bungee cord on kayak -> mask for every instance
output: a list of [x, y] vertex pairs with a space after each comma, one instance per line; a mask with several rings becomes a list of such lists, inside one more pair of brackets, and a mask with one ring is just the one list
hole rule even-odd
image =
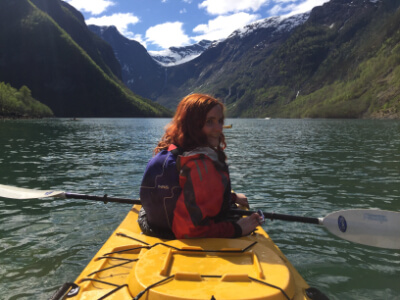
[[[101, 269], [100, 269], [89, 274], [87, 275], [90, 276], [100, 272], [109, 270], [115, 268], [123, 266], [132, 262], [138, 261], [138, 259], [134, 259], [130, 260], [128, 259], [124, 262], [107, 268]], [[117, 260], [119, 259], [118, 257]]]
[[188, 252], [213, 252], [220, 253], [218, 252], [237, 253], [242, 253], [247, 251], [256, 244], [258, 242], [254, 242], [250, 244], [246, 247], [242, 249], [214, 249], [210, 250], [197, 248], [196, 249], [186, 248], [180, 248], [170, 245], [161, 242], [150, 245], [140, 240], [121, 233], [117, 233], [116, 235], [119, 236], [129, 238], [142, 243], [146, 244], [148, 246], [140, 246], [136, 247], [108, 253], [107, 253], [103, 255], [108, 255], [126, 252], [144, 248], [146, 249], [150, 249], [156, 246], [161, 245], [166, 247], [171, 248], [177, 251]]
[[[134, 240], [143, 244], [135, 247], [128, 247], [124, 249], [106, 253], [101, 256], [95, 258], [96, 261], [103, 260], [111, 260], [124, 261], [121, 263], [99, 269], [88, 274], [80, 280], [80, 283], [87, 282], [92, 282], [116, 287], [97, 299], [105, 299], [125, 287], [128, 287], [128, 284], [118, 285], [108, 281], [89, 277], [97, 274], [126, 266], [129, 271], [128, 264], [140, 261], [140, 258], [131, 259], [113, 255], [126, 255], [134, 253], [139, 254], [140, 249], [144, 249], [148, 250], [155, 247], [165, 247], [173, 250], [181, 254], [188, 253], [188, 255], [209, 254], [214, 253], [215, 257], [221, 254], [227, 254], [242, 253], [250, 251], [251, 248], [259, 242], [256, 241], [251, 243], [241, 249], [231, 248], [233, 249], [203, 249], [198, 247], [194, 248], [187, 248], [177, 247], [161, 242], [156, 243], [151, 245], [137, 238], [119, 232], [114, 235], [116, 236]], [[173, 279], [178, 280], [187, 279], [188, 274], [176, 273], [168, 276], [147, 286], [147, 287], [136, 295], [133, 299], [139, 299], [149, 290], [161, 284]], [[239, 281], [253, 281], [270, 287], [279, 290], [286, 299], [290, 299], [283, 289], [275, 285], [258, 279], [248, 275], [241, 275]], [[197, 280], [201, 278], [205, 279], [210, 278], [218, 278], [224, 280], [224, 274], [198, 274], [194, 278], [192, 274], [191, 280]], [[72, 296], [77, 293], [78, 285], [70, 286], [66, 283], [62, 288], [72, 288], [68, 295]], [[239, 276], [234, 276], [234, 280], [238, 280]], [[51, 299], [55, 300], [58, 298], [53, 298]]]

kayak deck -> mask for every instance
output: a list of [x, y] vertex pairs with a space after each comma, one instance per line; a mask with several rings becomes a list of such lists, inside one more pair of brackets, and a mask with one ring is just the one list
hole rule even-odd
[[140, 206], [136, 205], [129, 212], [124, 220], [102, 247], [76, 280], [77, 288], [71, 290], [67, 295], [68, 299], [204, 299], [307, 299], [306, 292], [309, 286], [287, 259], [262, 228], [258, 227], [256, 232], [248, 236], [234, 239], [211, 238], [205, 239], [164, 240], [153, 237], [143, 235], [137, 223], [137, 218]]

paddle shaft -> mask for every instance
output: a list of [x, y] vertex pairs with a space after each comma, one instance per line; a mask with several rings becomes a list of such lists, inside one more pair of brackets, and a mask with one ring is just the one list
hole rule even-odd
[[[141, 204], [141, 200], [133, 199], [122, 198], [108, 197], [106, 193], [104, 196], [97, 196], [81, 194], [71, 193], [65, 193], [65, 198], [78, 199], [91, 200], [96, 201], [100, 201], [105, 203], [109, 202], [113, 202], [129, 204]], [[289, 215], [263, 212], [265, 218], [272, 220], [279, 220], [297, 222], [307, 223], [314, 224], [319, 224], [319, 218], [314, 218], [298, 216]], [[244, 215], [250, 215], [256, 212], [254, 211], [233, 209], [229, 211], [231, 214]]]
[[[266, 219], [275, 220], [281, 220], [286, 221], [299, 222], [313, 224], [320, 224], [320, 220], [317, 218], [306, 217], [289, 215], [275, 213], [271, 213], [263, 212], [264, 216]], [[234, 214], [243, 215], [250, 215], [254, 213], [256, 213], [256, 211], [244, 210], [240, 210], [232, 209], [231, 208], [230, 213]]]
[[[62, 191], [52, 190], [38, 190], [22, 188], [11, 186], [4, 185], [0, 184], [0, 197], [10, 198], [15, 199], [28, 199], [50, 197], [57, 197], [75, 199], [80, 199], [87, 200], [104, 202], [105, 203], [112, 202], [135, 205], [133, 204], [141, 204], [141, 200], [134, 199], [110, 197], [106, 194], [102, 196], [98, 196], [74, 193], [70, 193]], [[273, 213], [269, 213], [263, 212], [265, 218], [272, 220], [276, 219], [279, 220], [299, 222], [315, 224], [320, 224], [319, 219], [297, 216], [286, 215]], [[254, 211], [238, 210], [234, 210], [230, 213], [238, 215], [250, 215], [254, 213]]]
[[[141, 204], [141, 200], [133, 199], [122, 198], [108, 197], [106, 193], [104, 196], [98, 196], [81, 194], [73, 193], [65, 193], [65, 198], [76, 199], [91, 200], [96, 201], [100, 201], [105, 203], [109, 202], [113, 202], [129, 204]], [[265, 218], [272, 220], [279, 220], [297, 222], [307, 223], [314, 224], [319, 224], [318, 218], [314, 218], [298, 216], [287, 215], [283, 214], [271, 213], [263, 212]], [[240, 215], [250, 215], [256, 212], [254, 211], [242, 210], [232, 209], [229, 213]]]
[[109, 202], [113, 202], [129, 204], [141, 204], [141, 200], [123, 198], [109, 197], [108, 197], [106, 193], [104, 196], [98, 196], [81, 194], [73, 193], [64, 193], [64, 197], [66, 198], [73, 199], [80, 199], [87, 200], [100, 201], [105, 203]]

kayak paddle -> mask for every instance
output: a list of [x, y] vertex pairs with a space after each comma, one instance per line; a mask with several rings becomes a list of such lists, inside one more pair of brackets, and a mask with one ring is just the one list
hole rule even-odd
[[[400, 212], [371, 209], [351, 209], [331, 213], [322, 218], [315, 218], [272, 213], [263, 212], [264, 217], [268, 219], [307, 223], [320, 225], [325, 228], [334, 235], [346, 240], [369, 246], [392, 249], [400, 249]], [[0, 184], [0, 197], [16, 199], [26, 199], [52, 197], [79, 199], [107, 202], [114, 202], [132, 204], [141, 204], [140, 200], [134, 199], [118, 198], [105, 196], [98, 196], [70, 193], [54, 190], [38, 190], [14, 187]], [[229, 213], [239, 215], [251, 215], [256, 211], [233, 209]]]
[[[346, 240], [369, 246], [391, 249], [400, 249], [400, 212], [389, 211], [373, 209], [351, 209], [347, 210], [343, 210], [331, 213], [322, 218], [316, 218], [297, 216], [263, 212], [265, 218], [273, 220], [280, 220], [316, 224], [323, 226], [334, 235]], [[244, 215], [250, 215], [256, 211], [246, 211], [240, 210], [237, 214]], [[236, 213], [235, 208], [232, 213]]]
[[0, 197], [16, 199], [30, 199], [39, 198], [54, 197], [76, 199], [80, 199], [97, 201], [106, 202], [114, 202], [130, 204], [141, 204], [140, 200], [122, 198], [108, 197], [107, 195], [101, 196], [86, 195], [84, 194], [68, 193], [63, 191], [51, 190], [39, 190], [22, 188], [0, 184]]

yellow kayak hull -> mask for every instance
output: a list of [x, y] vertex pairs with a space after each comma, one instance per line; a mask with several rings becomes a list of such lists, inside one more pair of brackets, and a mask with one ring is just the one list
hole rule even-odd
[[210, 238], [206, 239], [164, 240], [142, 234], [137, 222], [140, 206], [136, 205], [129, 212], [124, 220], [105, 243], [76, 280], [75, 283], [78, 287], [69, 292], [68, 299], [166, 299], [170, 300], [199, 299], [292, 299], [296, 300], [309, 299], [306, 295], [306, 290], [310, 287], [260, 226], [255, 233], [245, 237], [233, 239]]

